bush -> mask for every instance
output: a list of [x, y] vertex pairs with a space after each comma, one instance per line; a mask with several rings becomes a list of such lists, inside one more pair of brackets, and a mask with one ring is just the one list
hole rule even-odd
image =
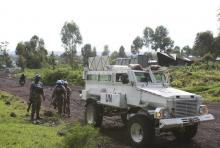
[[91, 148], [104, 147], [108, 145], [109, 145], [109, 139], [100, 136], [99, 131], [93, 127], [88, 125], [82, 126], [78, 123], [76, 124], [71, 124], [67, 126], [67, 127], [63, 129], [65, 134], [63, 141], [63, 143], [64, 147], [69, 148]]
[[70, 83], [69, 84], [80, 86], [82, 86], [84, 83], [82, 79], [81, 72], [79, 69], [74, 70], [66, 68], [59, 68], [61, 69], [52, 70], [48, 70], [48, 72], [44, 73], [43, 80], [43, 82], [47, 85], [51, 85], [55, 84], [56, 81], [62, 79], [62, 80], [66, 80]]
[[171, 85], [180, 89], [194, 93], [201, 95], [206, 101], [220, 101], [220, 64], [216, 63], [211, 63], [211, 61], [208, 68], [207, 64], [201, 63], [197, 63], [190, 66], [181, 66], [170, 69], [169, 71], [173, 81], [172, 81]]
[[[35, 69], [26, 69], [24, 73], [29, 79], [33, 79], [34, 75], [36, 74], [40, 74], [42, 78], [42, 80], [45, 85], [53, 85], [57, 82], [56, 81], [61, 79], [66, 80], [68, 81], [70, 85], [83, 86], [84, 84], [84, 80], [82, 80], [82, 68], [71, 69], [70, 67], [66, 65], [63, 65], [58, 67], [54, 70], [53, 70], [48, 67], [49, 68]], [[21, 73], [20, 73], [16, 75], [18, 76], [16, 77], [20, 77]]]

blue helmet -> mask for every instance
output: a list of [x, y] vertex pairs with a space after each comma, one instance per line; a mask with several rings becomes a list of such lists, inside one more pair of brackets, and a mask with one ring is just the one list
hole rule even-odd
[[64, 81], [64, 85], [68, 85], [68, 82], [66, 81]]
[[39, 81], [41, 78], [42, 77], [38, 74], [36, 74], [34, 78], [35, 81]]
[[60, 80], [62, 81], [62, 84], [63, 86], [65, 81], [64, 80]]
[[58, 85], [62, 85], [63, 84], [62, 80], [57, 80], [56, 83]]

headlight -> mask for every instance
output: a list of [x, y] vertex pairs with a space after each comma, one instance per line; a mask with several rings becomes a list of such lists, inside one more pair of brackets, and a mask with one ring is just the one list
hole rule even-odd
[[169, 111], [167, 109], [163, 108], [156, 108], [154, 115], [154, 118], [159, 119], [164, 118], [168, 118], [170, 115]]
[[202, 116], [203, 115], [208, 114], [208, 107], [205, 105], [200, 105], [199, 112]]
[[154, 117], [154, 118], [159, 119], [161, 118], [161, 113], [160, 112], [155, 112]]

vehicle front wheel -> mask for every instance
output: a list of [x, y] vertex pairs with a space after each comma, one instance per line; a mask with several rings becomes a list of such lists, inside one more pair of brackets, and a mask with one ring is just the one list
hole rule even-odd
[[100, 107], [97, 103], [93, 102], [89, 102], [86, 106], [85, 115], [85, 122], [88, 124], [95, 125], [93, 126], [99, 127], [101, 126], [103, 118], [103, 109], [101, 105]]
[[146, 148], [151, 147], [151, 145], [154, 139], [155, 135], [153, 122], [145, 116], [143, 115], [136, 115], [132, 117], [131, 117], [128, 122], [128, 132], [130, 141], [132, 145], [132, 146], [140, 148]]
[[194, 124], [196, 125], [187, 126], [183, 128], [174, 130], [173, 133], [177, 140], [186, 141], [190, 140], [191, 139], [196, 135], [198, 127], [198, 124]]

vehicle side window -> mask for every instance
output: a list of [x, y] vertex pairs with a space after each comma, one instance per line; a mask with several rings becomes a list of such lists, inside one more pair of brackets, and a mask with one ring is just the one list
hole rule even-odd
[[117, 73], [116, 76], [116, 82], [123, 82], [121, 83], [126, 82], [128, 83], [129, 82], [128, 75], [125, 73]]
[[98, 80], [99, 81], [111, 81], [111, 75], [99, 75]]
[[93, 74], [88, 74], [87, 76], [87, 80], [97, 81], [97, 75]]
[[135, 72], [136, 78], [138, 82], [152, 82], [151, 78], [150, 77], [149, 73], [137, 72]]
[[166, 79], [164, 74], [160, 73], [154, 73], [155, 78], [157, 82], [162, 82]]

